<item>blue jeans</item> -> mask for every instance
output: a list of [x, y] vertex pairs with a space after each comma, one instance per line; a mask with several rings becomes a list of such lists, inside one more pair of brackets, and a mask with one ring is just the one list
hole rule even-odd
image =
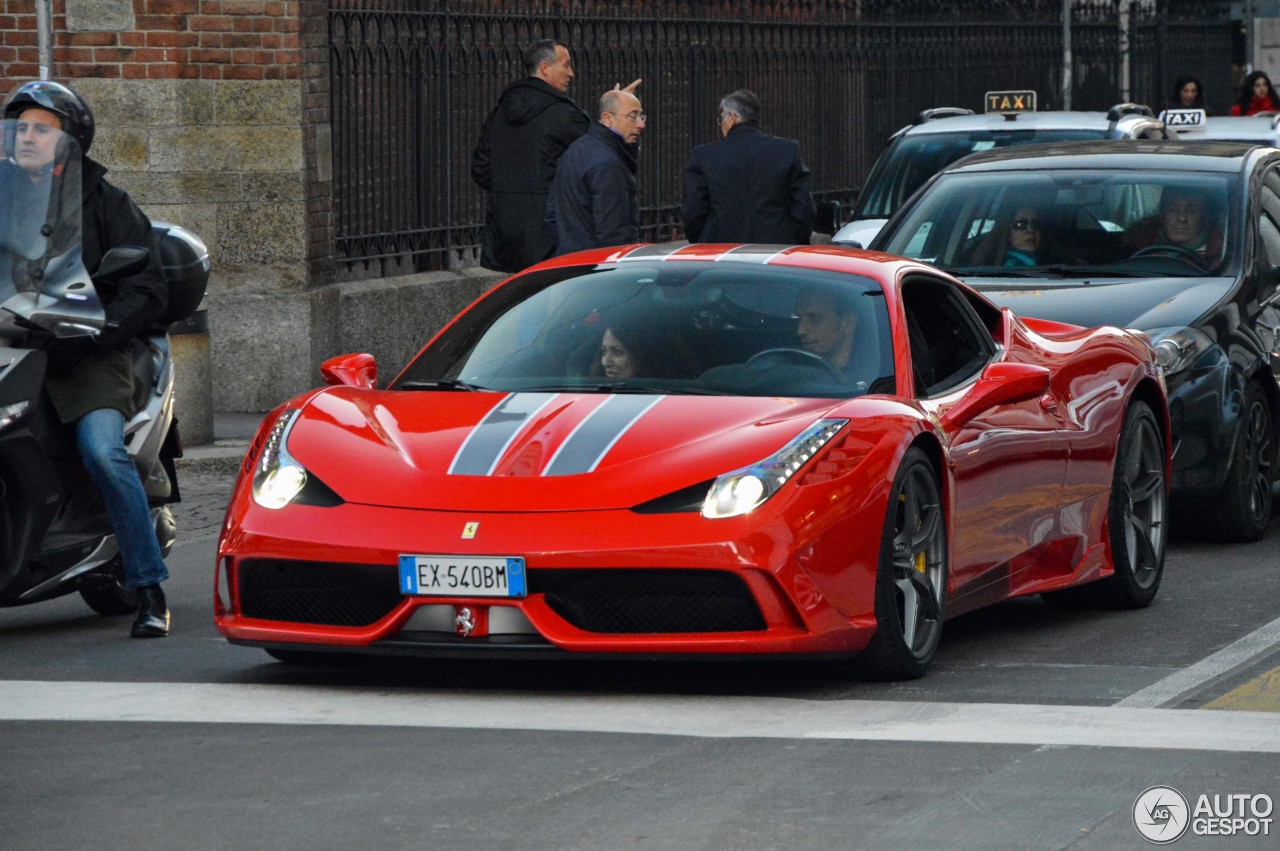
[[77, 445], [85, 467], [104, 497], [125, 569], [126, 587], [132, 588], [164, 582], [169, 575], [160, 552], [148, 503], [139, 474], [124, 445], [125, 416], [119, 411], [107, 408], [93, 411], [81, 418], [76, 425]]

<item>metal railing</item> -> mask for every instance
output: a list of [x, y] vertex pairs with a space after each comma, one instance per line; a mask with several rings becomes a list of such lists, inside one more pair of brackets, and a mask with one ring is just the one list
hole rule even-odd
[[[720, 96], [741, 86], [753, 89], [764, 103], [763, 129], [800, 140], [817, 199], [851, 203], [874, 158], [889, 135], [925, 108], [952, 104], [979, 110], [986, 90], [1035, 88], [1043, 109], [1061, 108], [1062, 40], [1061, 2], [942, 2], [938, 0], [687, 0], [679, 3], [651, 0], [329, 0], [333, 148], [334, 262], [365, 267], [370, 275], [470, 265], [476, 261], [486, 197], [469, 177], [469, 158], [481, 125], [506, 85], [523, 75], [519, 51], [535, 38], [552, 37], [572, 45], [577, 74], [571, 93], [588, 110], [608, 87], [642, 77], [639, 95], [650, 118], [642, 142], [639, 176], [643, 239], [661, 241], [679, 237], [683, 167], [694, 145], [716, 138], [715, 114]], [[1177, 73], [1198, 73], [1210, 94], [1229, 90], [1230, 35], [1226, 21], [1169, 21], [1169, 12], [1186, 7], [1204, 15], [1200, 4], [1132, 5], [1130, 97], [1160, 108]], [[1085, 3], [1073, 31], [1073, 108], [1104, 109], [1118, 100], [1120, 66], [1117, 1]]]

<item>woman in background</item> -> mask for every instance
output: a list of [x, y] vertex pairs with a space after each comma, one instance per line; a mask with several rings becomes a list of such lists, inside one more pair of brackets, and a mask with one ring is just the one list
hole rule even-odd
[[1276, 93], [1269, 77], [1264, 72], [1256, 71], [1247, 76], [1238, 100], [1231, 108], [1231, 116], [1248, 116], [1266, 112], [1280, 112], [1280, 96]]

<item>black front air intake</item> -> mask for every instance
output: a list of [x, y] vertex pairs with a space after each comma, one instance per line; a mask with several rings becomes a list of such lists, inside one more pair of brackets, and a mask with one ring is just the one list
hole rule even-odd
[[371, 625], [392, 611], [402, 600], [397, 565], [374, 565], [258, 559], [248, 559], [240, 563], [237, 573], [241, 614], [247, 617], [306, 624], [358, 627]]
[[552, 569], [529, 571], [530, 593], [543, 593], [550, 608], [576, 628], [595, 633], [709, 633], [765, 630], [766, 624], [752, 595], [741, 577], [724, 571], [667, 569], [610, 569], [604, 570]]

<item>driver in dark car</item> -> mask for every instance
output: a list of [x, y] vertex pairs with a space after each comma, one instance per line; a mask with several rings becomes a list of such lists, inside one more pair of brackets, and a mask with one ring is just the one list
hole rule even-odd
[[853, 356], [857, 319], [851, 294], [833, 290], [810, 287], [801, 290], [797, 296], [795, 310], [798, 321], [797, 333], [803, 348], [823, 358], [852, 382], [862, 377], [854, 373], [856, 365]]
[[1185, 256], [1207, 269], [1221, 261], [1224, 239], [1212, 203], [1204, 192], [1196, 188], [1171, 186], [1165, 188], [1161, 195], [1159, 211], [1156, 217], [1139, 223], [1130, 235], [1130, 244], [1138, 249], [1135, 255], [1157, 255], [1162, 253]]

